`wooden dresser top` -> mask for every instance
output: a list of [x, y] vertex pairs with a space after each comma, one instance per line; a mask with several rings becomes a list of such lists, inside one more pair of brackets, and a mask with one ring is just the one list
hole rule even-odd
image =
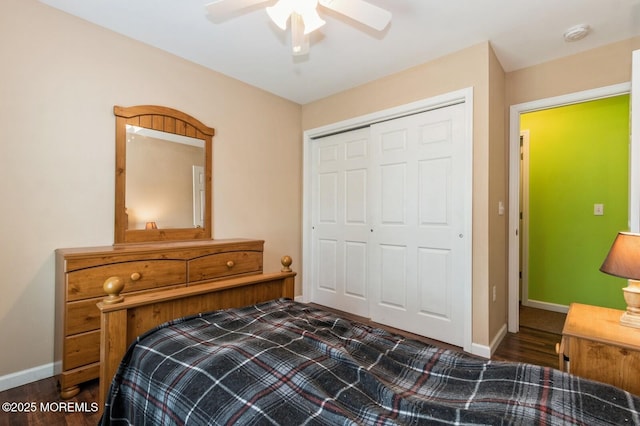
[[563, 336], [567, 336], [576, 337], [609, 344], [634, 350], [640, 350], [640, 328], [636, 328], [625, 326], [620, 324], [620, 317], [625, 312], [621, 310], [574, 303], [570, 307], [563, 330]]
[[76, 254], [81, 255], [89, 253], [95, 255], [99, 253], [107, 255], [137, 253], [148, 251], [152, 252], [165, 251], [172, 251], [184, 249], [202, 248], [209, 247], [218, 247], [222, 250], [231, 250], [245, 248], [249, 245], [256, 247], [263, 247], [264, 240], [242, 239], [239, 238], [235, 239], [226, 239], [196, 240], [169, 242], [137, 243], [133, 244], [125, 244], [106, 246], [71, 248], [61, 248], [56, 251], [67, 256]]

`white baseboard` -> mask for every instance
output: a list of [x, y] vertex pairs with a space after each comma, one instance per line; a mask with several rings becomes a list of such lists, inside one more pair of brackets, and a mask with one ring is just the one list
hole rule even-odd
[[492, 341], [489, 346], [472, 343], [471, 348], [471, 354], [479, 356], [485, 358], [490, 359], [492, 355], [496, 350], [506, 335], [507, 333], [507, 324], [503, 324], [499, 331]]
[[55, 367], [53, 362], [44, 365], [13, 373], [4, 376], [0, 376], [0, 391], [2, 391], [27, 384], [36, 381], [54, 376]]
[[507, 324], [505, 323], [500, 329], [499, 331], [491, 343], [490, 347], [491, 355], [493, 355], [499, 346], [506, 335], [508, 330], [507, 329]]
[[482, 357], [488, 359], [490, 358], [491, 354], [491, 350], [489, 346], [477, 344], [478, 343], [472, 343], [471, 348], [471, 354]]
[[523, 305], [529, 307], [547, 310], [557, 312], [564, 313], [568, 313], [569, 306], [540, 301], [529, 299], [522, 302]]

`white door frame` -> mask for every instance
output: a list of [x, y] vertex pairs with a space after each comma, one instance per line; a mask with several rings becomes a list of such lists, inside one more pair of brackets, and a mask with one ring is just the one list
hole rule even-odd
[[[332, 134], [370, 125], [374, 123], [464, 102], [467, 107], [465, 111], [465, 146], [468, 151], [465, 181], [468, 188], [465, 198], [465, 210], [471, 213], [472, 209], [473, 124], [473, 87], [468, 87], [460, 90], [361, 116], [304, 131], [303, 136], [303, 207], [302, 230], [302, 293], [301, 301], [308, 302], [311, 289], [312, 267], [311, 269], [312, 247], [311, 196], [312, 192], [311, 177], [311, 143], [313, 139]], [[472, 249], [472, 238], [467, 238], [464, 256], [469, 259], [467, 269], [464, 273], [465, 289], [460, 301], [464, 307], [464, 350], [472, 353]], [[472, 213], [465, 220], [462, 233], [467, 236], [472, 236]]]
[[630, 90], [631, 94], [631, 114], [630, 121], [631, 132], [629, 162], [629, 172], [630, 176], [629, 193], [629, 230], [632, 232], [640, 232], [640, 167], [636, 167], [640, 162], [640, 77], [640, 50], [632, 51], [632, 78]]
[[[520, 159], [520, 114], [583, 102], [630, 93], [632, 87], [631, 83], [622, 83], [600, 88], [513, 105], [510, 108], [509, 155], [509, 187], [508, 270], [508, 331], [514, 333], [519, 332], [519, 293], [518, 289], [519, 277], [519, 242], [520, 238], [519, 221]], [[638, 153], [639, 141], [632, 138], [630, 155], [630, 172], [629, 223], [631, 231], [639, 229], [640, 199], [638, 195], [640, 184], [637, 167], [631, 167], [634, 164], [638, 164]], [[636, 124], [632, 118], [632, 128]], [[636, 139], [640, 138], [640, 132], [634, 132], [639, 135]], [[640, 96], [634, 96], [633, 101]], [[634, 68], [640, 70], [640, 66]], [[634, 51], [634, 61], [636, 56]], [[640, 55], [638, 59], [640, 65]]]
[[528, 128], [520, 132], [522, 143], [520, 150], [521, 154], [520, 163], [520, 171], [519, 176], [521, 180], [519, 184], [521, 201], [518, 220], [521, 227], [520, 232], [519, 257], [520, 263], [519, 272], [520, 292], [519, 291], [520, 301], [528, 301], [528, 254], [529, 232], [529, 215], [527, 214], [520, 218], [520, 212], [529, 212], [529, 138], [530, 134]]

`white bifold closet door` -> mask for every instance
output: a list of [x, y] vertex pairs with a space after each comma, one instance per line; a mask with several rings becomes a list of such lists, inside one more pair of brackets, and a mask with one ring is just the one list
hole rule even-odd
[[464, 290], [464, 271], [469, 260], [464, 255], [464, 236], [461, 232], [465, 217], [464, 199], [465, 193], [464, 171], [465, 105], [458, 104], [371, 125], [367, 128], [325, 137], [313, 142], [312, 201], [312, 301], [370, 318], [374, 321], [461, 346], [464, 338], [463, 307], [459, 296]]
[[369, 251], [368, 242], [371, 234], [369, 189], [370, 183], [370, 128], [365, 128], [329, 136], [313, 142], [312, 198], [313, 245], [312, 252], [312, 272], [313, 290], [312, 301], [361, 316], [369, 317], [369, 290], [368, 285]]

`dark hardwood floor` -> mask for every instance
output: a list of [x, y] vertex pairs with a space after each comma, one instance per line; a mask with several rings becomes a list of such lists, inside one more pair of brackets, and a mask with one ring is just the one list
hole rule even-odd
[[72, 403], [68, 406], [62, 405], [57, 388], [57, 379], [53, 377], [20, 386], [0, 393], [0, 403], [3, 404], [0, 413], [0, 426], [24, 425], [53, 426], [63, 425], [76, 426], [95, 425], [99, 423], [100, 415], [93, 411], [97, 406], [98, 396], [98, 381], [94, 380], [83, 386], [77, 396], [66, 401]]
[[491, 359], [499, 360], [523, 362], [555, 368], [559, 368], [559, 357], [555, 350], [556, 344], [560, 343], [561, 335], [524, 327], [521, 327], [519, 333], [508, 333], [503, 340]]
[[[73, 426], [96, 425], [100, 418], [99, 414], [92, 411], [98, 398], [98, 384], [97, 380], [82, 386], [81, 391], [77, 396], [67, 401], [73, 403], [67, 406], [61, 405], [57, 387], [57, 380], [52, 377], [8, 390], [0, 393], [0, 403], [5, 404], [0, 412], [0, 426], [29, 425], [47, 426], [68, 425]], [[555, 352], [555, 345], [560, 342], [560, 335], [522, 326], [518, 334], [508, 333], [491, 359], [530, 363], [557, 368], [558, 364], [558, 356]], [[461, 348], [374, 323], [364, 318], [340, 312], [346, 317], [363, 322], [428, 343], [456, 350]], [[5, 403], [9, 403], [9, 409], [15, 412], [7, 412]], [[34, 408], [32, 412], [23, 412]]]

